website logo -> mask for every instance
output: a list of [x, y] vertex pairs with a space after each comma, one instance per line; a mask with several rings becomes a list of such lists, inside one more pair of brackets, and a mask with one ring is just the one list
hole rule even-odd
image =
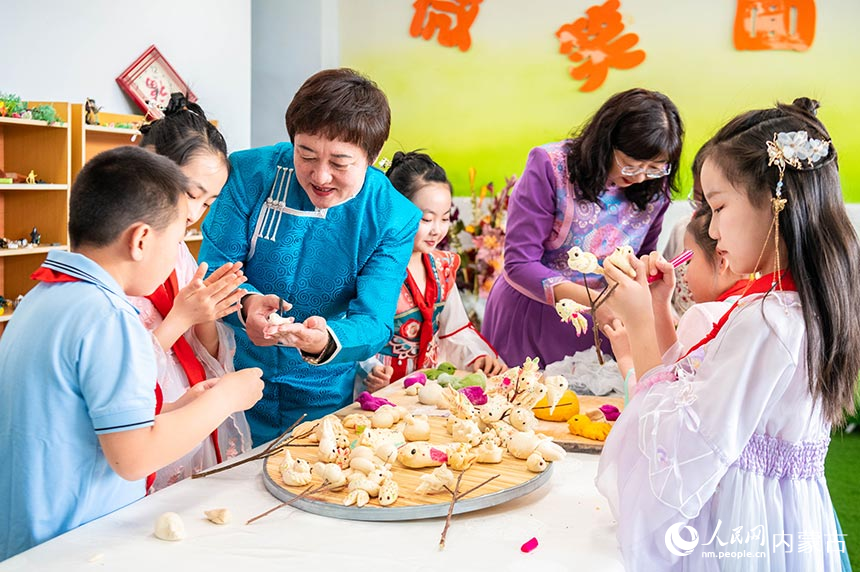
[[[685, 526], [682, 522], [678, 522], [667, 529], [665, 536], [665, 543], [668, 550], [673, 554], [679, 556], [686, 556], [692, 553], [698, 544], [699, 540], [699, 536], [696, 530], [689, 526]], [[690, 538], [689, 540], [684, 539], [681, 535], [682, 530], [688, 531]]]

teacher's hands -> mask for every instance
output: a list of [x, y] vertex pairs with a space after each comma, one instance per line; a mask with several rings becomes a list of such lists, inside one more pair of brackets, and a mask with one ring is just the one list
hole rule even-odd
[[326, 320], [319, 316], [311, 316], [301, 323], [293, 323], [267, 326], [263, 331], [264, 335], [275, 343], [295, 347], [304, 353], [318, 355], [325, 349], [329, 341], [329, 335], [326, 325]]
[[[250, 294], [242, 304], [246, 331], [249, 339], [257, 346], [269, 346], [276, 345], [279, 340], [266, 334], [268, 328], [275, 328], [268, 321], [269, 314], [278, 311], [282, 299], [273, 294], [268, 295]], [[292, 308], [291, 304], [284, 302], [283, 310], [288, 310]]]

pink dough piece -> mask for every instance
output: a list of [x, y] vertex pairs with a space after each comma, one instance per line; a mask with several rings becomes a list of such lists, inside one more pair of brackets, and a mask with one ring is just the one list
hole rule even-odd
[[483, 389], [479, 386], [468, 386], [459, 390], [459, 392], [464, 394], [473, 405], [482, 405], [488, 403], [488, 398]]
[[430, 457], [433, 461], [445, 463], [447, 462], [448, 458], [447, 454], [443, 451], [439, 449], [430, 447]]
[[612, 405], [606, 404], [599, 408], [603, 414], [607, 421], [616, 421], [620, 414], [620, 412], [617, 407]]
[[425, 385], [427, 380], [426, 374], [422, 371], [418, 371], [404, 378], [403, 383], [405, 389], [413, 385], [418, 384]]
[[395, 406], [395, 404], [383, 398], [374, 396], [368, 392], [366, 390], [360, 394], [356, 400], [360, 405], [362, 410], [375, 411], [382, 405], [388, 405]]
[[521, 546], [521, 552], [528, 553], [534, 550], [538, 545], [538, 540], [534, 537], [533, 537]]

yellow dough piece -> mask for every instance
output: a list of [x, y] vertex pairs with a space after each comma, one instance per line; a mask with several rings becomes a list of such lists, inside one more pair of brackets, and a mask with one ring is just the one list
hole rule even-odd
[[578, 414], [580, 410], [579, 402], [578, 398], [574, 392], [566, 389], [552, 413], [546, 396], [541, 399], [533, 409], [534, 416], [542, 420], [563, 422]]

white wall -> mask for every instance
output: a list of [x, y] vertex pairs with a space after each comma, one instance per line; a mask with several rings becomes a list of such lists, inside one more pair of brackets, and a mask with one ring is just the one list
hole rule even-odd
[[267, 145], [288, 139], [284, 122], [285, 111], [296, 91], [307, 78], [319, 70], [338, 66], [339, 58], [338, 0], [252, 0], [252, 118], [251, 141], [253, 147]]
[[90, 96], [106, 111], [121, 113], [141, 113], [114, 79], [153, 43], [191, 88], [210, 117], [217, 119], [231, 150], [250, 147], [251, 119], [251, 0], [148, 0], [144, 2], [128, 0], [34, 0], [14, 2], [3, 0], [0, 37], [0, 91], [15, 93], [26, 100], [37, 100], [82, 102]]

